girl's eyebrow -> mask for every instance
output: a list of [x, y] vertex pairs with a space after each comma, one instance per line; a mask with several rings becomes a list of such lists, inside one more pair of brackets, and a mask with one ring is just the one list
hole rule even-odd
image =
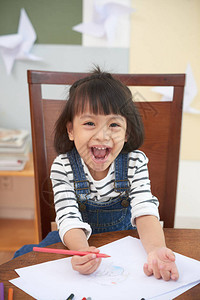
[[92, 118], [96, 116], [95, 115], [91, 115], [87, 114], [86, 115], [82, 115], [81, 114], [80, 119], [88, 118]]
[[118, 119], [124, 122], [124, 117], [123, 117], [119, 115], [114, 115], [109, 119]]

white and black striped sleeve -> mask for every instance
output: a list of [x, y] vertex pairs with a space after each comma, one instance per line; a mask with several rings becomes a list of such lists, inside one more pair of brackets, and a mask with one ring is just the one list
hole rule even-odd
[[152, 195], [147, 164], [148, 164], [148, 159], [144, 153], [138, 150], [139, 151], [134, 151], [129, 154], [129, 170], [128, 175], [131, 186], [130, 194], [131, 202], [132, 224], [135, 227], [135, 219], [140, 216], [147, 215], [155, 215], [159, 220], [159, 214], [158, 209], [159, 203], [156, 197]]
[[59, 155], [54, 161], [51, 168], [51, 172], [50, 179], [51, 177], [52, 186], [54, 194], [54, 202], [56, 214], [56, 221], [58, 228], [60, 237], [62, 241], [65, 233], [69, 230], [75, 228], [82, 228], [85, 232], [88, 239], [91, 234], [91, 228], [89, 224], [83, 222], [80, 211], [79, 210], [77, 201], [73, 186], [73, 177], [71, 169], [67, 155]]

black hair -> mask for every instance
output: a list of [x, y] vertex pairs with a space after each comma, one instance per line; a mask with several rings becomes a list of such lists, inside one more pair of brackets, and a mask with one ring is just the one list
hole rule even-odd
[[54, 143], [55, 148], [58, 154], [63, 154], [71, 150], [74, 146], [74, 142], [69, 140], [66, 125], [69, 122], [73, 122], [75, 115], [82, 113], [87, 105], [89, 104], [89, 108], [93, 114], [102, 114], [106, 115], [111, 114], [117, 114], [123, 116], [127, 121], [127, 139], [122, 150], [124, 152], [129, 152], [139, 148], [142, 144], [144, 139], [144, 130], [142, 121], [139, 113], [134, 103], [130, 89], [120, 81], [109, 73], [101, 71], [98, 65], [88, 76], [73, 83], [69, 90], [69, 95], [64, 108], [59, 118], [56, 123]]

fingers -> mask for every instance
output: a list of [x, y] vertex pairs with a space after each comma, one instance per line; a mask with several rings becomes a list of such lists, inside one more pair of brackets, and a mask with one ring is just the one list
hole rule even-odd
[[175, 262], [175, 255], [172, 250], [171, 250], [168, 248], [166, 248], [165, 253], [166, 257], [169, 261], [168, 262], [168, 269], [167, 271], [167, 267], [162, 264], [161, 265], [160, 267], [161, 271], [162, 278], [165, 280], [169, 280], [171, 279], [175, 281], [178, 280], [179, 276], [179, 275]]
[[96, 253], [99, 253], [101, 251], [99, 249], [93, 246], [91, 246], [90, 245], [89, 250], [86, 251], [88, 251]]
[[93, 255], [92, 253], [87, 255], [82, 256], [74, 255], [71, 260], [73, 264], [74, 263], [76, 265], [82, 265], [86, 263], [90, 260], [92, 260], [96, 258], [96, 254], [94, 253]]
[[154, 275], [154, 277], [158, 279], [162, 278], [163, 280], [168, 281], [171, 279], [174, 280], [178, 280], [179, 276], [178, 271], [175, 264], [174, 265], [169, 271], [168, 267], [164, 264], [160, 263], [159, 265], [158, 262], [155, 258], [152, 262], [151, 268], [146, 262], [143, 267], [144, 273], [148, 276]]
[[153, 274], [153, 270], [150, 268], [149, 267], [147, 263], [145, 263], [143, 267], [143, 269], [144, 273], [148, 276], [151, 276]]
[[71, 260], [72, 265], [73, 269], [77, 271], [82, 274], [86, 274], [85, 275], [93, 273], [99, 266], [101, 262], [101, 259], [96, 257], [95, 253], [93, 254], [89, 254], [81, 257], [79, 256], [73, 256]]
[[91, 274], [96, 271], [99, 266], [101, 262], [101, 259], [99, 258], [95, 258], [97, 259], [90, 260], [86, 263], [83, 265], [77, 265], [76, 268], [77, 271], [82, 274], [87, 275]]
[[160, 265], [160, 268], [159, 266], [161, 277], [164, 279], [162, 280], [169, 281], [171, 277], [171, 272], [167, 270], [166, 270], [164, 265]]
[[175, 264], [171, 271], [171, 279], [175, 281], [178, 280], [179, 276], [179, 274], [176, 266]]
[[84, 251], [98, 253], [101, 251], [99, 249], [93, 246], [89, 246], [91, 247], [81, 248], [80, 251]]
[[159, 269], [157, 260], [155, 258], [152, 263], [153, 269], [153, 273], [155, 277], [155, 278], [160, 279], [161, 277], [160, 269]]
[[172, 265], [170, 270], [168, 270], [166, 266], [162, 264], [161, 264], [159, 268], [160, 270], [161, 275], [164, 280], [167, 281], [171, 279], [175, 281], [178, 280], [179, 276], [179, 274], [177, 268], [175, 264]]
[[148, 276], [154, 275], [155, 277], [155, 278], [159, 279], [161, 278], [161, 274], [159, 269], [158, 266], [157, 260], [154, 259], [152, 262], [152, 267], [150, 267], [146, 262], [143, 267], [144, 273]]
[[170, 260], [174, 262], [175, 260], [175, 256], [172, 250], [171, 250], [167, 248], [166, 251], [166, 257]]

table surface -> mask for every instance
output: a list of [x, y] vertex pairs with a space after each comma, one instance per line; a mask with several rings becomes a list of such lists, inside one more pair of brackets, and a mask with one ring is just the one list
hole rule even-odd
[[[8, 280], [18, 277], [17, 273], [14, 270], [18, 268], [24, 267], [40, 263], [65, 257], [65, 255], [58, 254], [42, 253], [34, 252], [30, 252], [26, 254], [21, 256], [1, 265], [0, 268], [0, 282], [4, 282], [5, 292], [5, 299], [7, 299], [8, 293], [8, 288], [11, 287], [14, 289], [14, 300], [34, 299], [27, 294], [10, 283]], [[195, 259], [200, 260], [200, 250], [199, 246], [200, 238], [200, 229], [175, 229], [172, 228], [168, 229], [164, 229], [167, 246], [174, 251], [184, 255]], [[137, 230], [128, 230], [126, 231], [122, 231], [112, 232], [97, 234], [92, 235], [89, 240], [89, 244], [94, 246], [99, 247], [129, 235], [138, 238]], [[200, 284], [182, 294], [175, 299], [179, 300], [191, 300], [200, 299]], [[48, 246], [52, 248], [65, 249], [64, 245], [62, 243], [58, 243]]]

